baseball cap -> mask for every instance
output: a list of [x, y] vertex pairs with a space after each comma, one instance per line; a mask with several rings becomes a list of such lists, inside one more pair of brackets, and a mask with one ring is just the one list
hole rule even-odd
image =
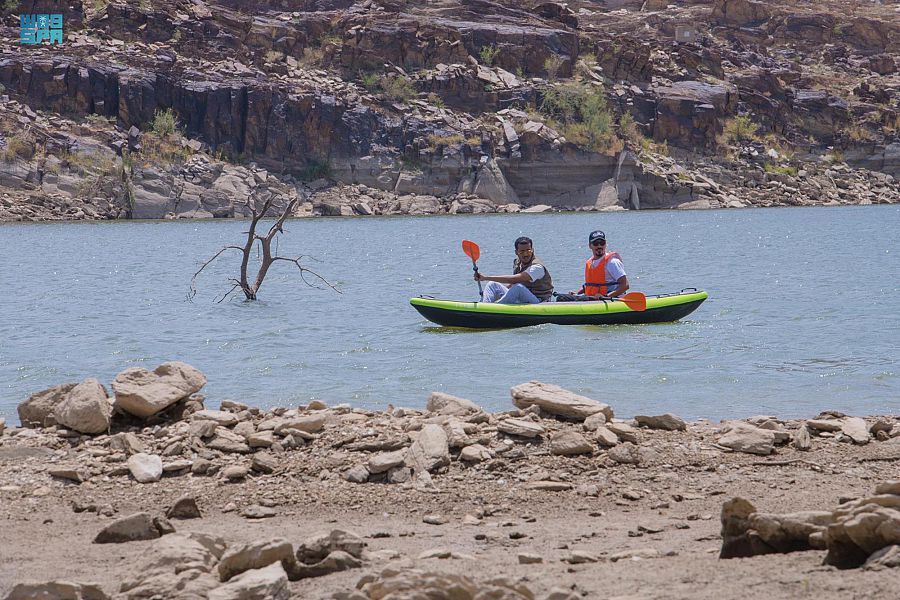
[[602, 240], [605, 241], [606, 237], [604, 232], [600, 230], [596, 230], [591, 232], [589, 236], [589, 243], [592, 243], [598, 240]]

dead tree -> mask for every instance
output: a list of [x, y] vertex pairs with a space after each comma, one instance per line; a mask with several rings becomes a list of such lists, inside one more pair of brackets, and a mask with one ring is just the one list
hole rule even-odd
[[[270, 267], [277, 261], [284, 261], [292, 263], [299, 269], [301, 279], [309, 286], [324, 289], [307, 279], [307, 273], [326, 286], [339, 293], [338, 289], [317, 273], [301, 264], [304, 254], [293, 258], [280, 256], [272, 250], [272, 243], [283, 230], [284, 222], [293, 212], [301, 197], [295, 195], [285, 206], [276, 221], [265, 235], [258, 234], [257, 230], [260, 220], [267, 216], [277, 196], [268, 190], [260, 191], [258, 187], [249, 197], [246, 204], [251, 211], [251, 220], [245, 244], [241, 246], [233, 245], [225, 246], [203, 264], [193, 275], [188, 296], [191, 301], [196, 294], [196, 279], [205, 268], [228, 250], [236, 250], [242, 253], [239, 279], [229, 279], [234, 285], [218, 302], [222, 301], [239, 288], [248, 300], [256, 300], [259, 290]], [[253, 249], [256, 244], [260, 261], [260, 265], [252, 284], [248, 277], [249, 265]]]

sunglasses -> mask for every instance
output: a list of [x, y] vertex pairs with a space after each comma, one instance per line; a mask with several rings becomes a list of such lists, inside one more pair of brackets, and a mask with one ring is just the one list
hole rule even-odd
[[591, 246], [601, 246], [605, 244], [605, 240], [597, 240], [590, 243]]

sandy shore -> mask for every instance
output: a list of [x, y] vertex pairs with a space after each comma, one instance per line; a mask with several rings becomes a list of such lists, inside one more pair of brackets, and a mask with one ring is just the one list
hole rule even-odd
[[[675, 431], [638, 427], [637, 421], [616, 419], [607, 424], [621, 432], [615, 445], [601, 445], [587, 424], [532, 408], [474, 417], [419, 411], [376, 412], [319, 406], [307, 411], [261, 411], [233, 405], [234, 423], [252, 423], [257, 434], [264, 431], [266, 420], [316, 417], [322, 424], [310, 433], [289, 433], [271, 446], [232, 452], [212, 449], [211, 437], [198, 435], [197, 416], [156, 426], [123, 428], [113, 435], [85, 436], [61, 428], [25, 429], [8, 427], [0, 439], [0, 599], [19, 582], [61, 580], [98, 584], [112, 598], [123, 580], [137, 575], [144, 554], [160, 540], [92, 544], [97, 533], [115, 520], [141, 511], [160, 517], [180, 496], [194, 497], [203, 517], [169, 521], [178, 534], [200, 532], [220, 537], [230, 546], [283, 537], [296, 546], [315, 533], [341, 529], [360, 535], [367, 545], [359, 567], [289, 582], [292, 598], [326, 598], [355, 591], [360, 578], [393, 570], [456, 573], [480, 583], [501, 575], [526, 586], [534, 598], [894, 598], [898, 594], [896, 569], [840, 569], [822, 564], [826, 551], [818, 550], [723, 560], [720, 514], [726, 499], [745, 497], [762, 513], [831, 510], [849, 499], [871, 496], [877, 483], [899, 478], [900, 422], [896, 417], [867, 417], [865, 422], [893, 430], [860, 445], [841, 433], [814, 429], [802, 421], [774, 421], [791, 438], [766, 456], [733, 451], [721, 445], [722, 425], [699, 421]], [[372, 474], [372, 459], [410, 448], [434, 422], [449, 431], [449, 461], [417, 476], [416, 468], [392, 475]], [[167, 471], [157, 482], [138, 484], [127, 460], [137, 450], [161, 457]], [[481, 461], [464, 461], [451, 422], [464, 424], [457, 432], [488, 450]], [[589, 452], [558, 455], [562, 434], [578, 433], [591, 443]], [[528, 438], [500, 431], [510, 419], [540, 426], [544, 433]], [[808, 450], [798, 450], [794, 441], [803, 426], [812, 432]], [[362, 464], [370, 467], [366, 483], [347, 481]], [[264, 518], [247, 518], [250, 506], [271, 514]], [[840, 422], [841, 415], [819, 415]]]

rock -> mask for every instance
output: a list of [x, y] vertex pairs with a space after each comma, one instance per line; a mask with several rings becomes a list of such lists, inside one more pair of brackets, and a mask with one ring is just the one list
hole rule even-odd
[[56, 420], [51, 416], [57, 404], [63, 401], [70, 391], [76, 387], [78, 383], [68, 383], [55, 386], [31, 395], [28, 399], [18, 405], [17, 410], [21, 424], [25, 427], [48, 427], [56, 424]]
[[535, 404], [548, 413], [581, 421], [596, 413], [603, 413], [607, 420], [611, 420], [614, 416], [611, 408], [607, 405], [583, 396], [574, 393], [552, 384], [546, 384], [536, 381], [531, 381], [511, 388], [511, 393], [514, 405], [519, 408], [524, 409]]
[[573, 565], [599, 562], [600, 559], [594, 554], [584, 551], [573, 550], [567, 555], [562, 558], [562, 561]]
[[628, 464], [637, 465], [641, 463], [643, 459], [641, 454], [640, 447], [629, 442], [615, 446], [608, 451], [609, 458], [618, 463], [623, 464]]
[[662, 554], [658, 549], [652, 548], [643, 548], [641, 549], [627, 550], [614, 553], [608, 557], [611, 562], [616, 562], [620, 560], [624, 560], [647, 559], [660, 557]]
[[356, 558], [361, 558], [367, 545], [365, 541], [357, 534], [346, 530], [335, 529], [327, 533], [319, 533], [303, 541], [297, 548], [296, 557], [298, 561], [307, 564], [313, 564], [324, 559], [334, 551], [342, 551]]
[[584, 420], [583, 425], [583, 430], [591, 432], [596, 431], [598, 427], [606, 424], [607, 422], [606, 416], [602, 412], [598, 412], [589, 416]]
[[152, 483], [160, 480], [163, 470], [162, 459], [158, 455], [154, 455], [143, 453], [140, 453], [130, 456], [127, 463], [128, 468], [134, 479], [141, 483]]
[[270, 474], [276, 471], [279, 465], [277, 458], [271, 454], [264, 452], [256, 452], [251, 459], [251, 469], [259, 473]]
[[808, 427], [806, 425], [802, 425], [794, 435], [792, 443], [793, 447], [799, 450], [804, 451], [810, 450], [812, 445], [811, 438]]
[[530, 553], [518, 553], [517, 559], [519, 564], [539, 564], [543, 563], [543, 557], [539, 555]]
[[250, 452], [250, 447], [243, 437], [224, 427], [218, 426], [215, 430], [213, 437], [205, 443], [208, 448], [224, 452], [233, 453], [245, 454]]
[[281, 537], [268, 540], [230, 546], [221, 558], [217, 566], [217, 571], [221, 581], [226, 582], [236, 575], [252, 569], [260, 569], [277, 562], [281, 564], [288, 573], [295, 566], [296, 562], [292, 545], [286, 540]]
[[423, 518], [423, 523], [433, 525], [443, 525], [448, 523], [448, 519], [441, 515], [425, 515]]
[[59, 466], [54, 468], [48, 469], [48, 474], [54, 477], [71, 481], [78, 483], [85, 481], [88, 477], [83, 471], [74, 467]]
[[726, 433], [718, 440], [718, 444], [731, 449], [735, 451], [760, 455], [767, 455], [773, 453], [774, 447], [775, 435], [773, 431], [761, 429], [740, 421], [728, 422], [722, 430]]
[[392, 452], [382, 453], [371, 455], [368, 462], [368, 471], [373, 474], [385, 472], [393, 468], [404, 464], [407, 453], [406, 448]]
[[121, 599], [135, 600], [154, 598], [165, 598], [196, 599], [207, 598], [210, 591], [220, 585], [219, 578], [212, 573], [215, 564], [225, 551], [225, 543], [220, 539], [205, 534], [190, 533], [168, 535], [156, 541], [144, 552], [139, 563], [131, 566], [128, 571], [129, 575], [122, 581], [119, 590]]
[[245, 438], [250, 448], [270, 448], [275, 442], [274, 432], [270, 431], [263, 431], [254, 433]]
[[146, 453], [147, 449], [138, 436], [130, 432], [120, 433], [110, 437], [109, 444], [110, 449], [114, 451], [123, 452], [129, 456], [135, 454], [142, 453]]
[[387, 478], [389, 483], [394, 484], [406, 483], [412, 478], [412, 470], [404, 466], [399, 466], [389, 470], [387, 473]]
[[244, 518], [251, 519], [261, 519], [273, 517], [277, 515], [276, 511], [272, 508], [268, 507], [264, 507], [256, 504], [252, 504], [242, 509], [240, 513]]
[[721, 528], [722, 545], [719, 558], [723, 559], [754, 556], [756, 555], [772, 553], [774, 550], [761, 540], [757, 534], [751, 530], [749, 519], [756, 511], [754, 505], [744, 498], [736, 497], [724, 503], [721, 512]]
[[538, 437], [545, 433], [545, 429], [539, 424], [528, 420], [511, 418], [499, 421], [496, 429], [500, 432], [515, 436], [529, 438]]
[[651, 416], [639, 415], [634, 417], [639, 425], [652, 429], [656, 429], [672, 431], [684, 431], [687, 427], [687, 423], [679, 417], [670, 413], [661, 415]]
[[854, 444], [863, 445], [869, 443], [870, 437], [868, 425], [864, 419], [857, 417], [849, 417], [844, 419], [841, 425], [841, 432], [852, 440]]
[[215, 422], [218, 425], [225, 427], [231, 427], [237, 424], [239, 420], [235, 414], [230, 412], [205, 409], [196, 412], [191, 415], [191, 421], [199, 421], [206, 420]]
[[279, 562], [263, 568], [248, 570], [235, 577], [225, 584], [211, 591], [208, 596], [208, 600], [289, 600], [292, 596], [289, 588], [287, 572]]
[[492, 457], [490, 450], [481, 444], [473, 444], [462, 449], [459, 456], [459, 459], [464, 462], [471, 462], [475, 463], [490, 460]]
[[56, 405], [53, 411], [54, 417], [59, 424], [78, 432], [88, 434], [106, 433], [109, 428], [112, 409], [105, 390], [98, 380], [89, 378], [72, 388], [63, 400]]
[[239, 482], [246, 478], [246, 477], [249, 472], [249, 468], [245, 465], [232, 465], [224, 469], [222, 473], [226, 479], [232, 482]]
[[625, 423], [611, 422], [604, 426], [622, 441], [629, 442], [636, 444], [640, 443], [640, 434], [635, 428]]
[[877, 495], [888, 494], [896, 495], [900, 496], [900, 480], [894, 480], [881, 483], [877, 485], [875, 491]]
[[536, 596], [522, 583], [515, 583], [508, 577], [496, 577], [487, 582], [478, 582], [462, 575], [439, 572], [423, 572], [418, 569], [386, 569], [364, 586], [365, 598], [423, 598], [465, 600], [486, 600], [490, 599], [505, 600], [533, 600]]
[[618, 445], [620, 441], [617, 435], [610, 429], [604, 426], [598, 426], [595, 432], [594, 440], [602, 447], [612, 447]]
[[191, 436], [202, 439], [211, 438], [214, 434], [219, 426], [215, 421], [209, 420], [201, 420], [197, 421], [192, 421], [189, 429]]
[[17, 584], [5, 598], [5, 600], [109, 600], [109, 598], [97, 584], [82, 584], [63, 581], [52, 581], [45, 583], [25, 583]]
[[154, 519], [149, 513], [141, 512], [114, 521], [101, 530], [94, 539], [94, 543], [121, 543], [133, 541], [157, 539], [161, 537], [161, 533]]
[[811, 429], [818, 431], [833, 432], [841, 431], [843, 424], [841, 420], [821, 419], [812, 419], [806, 421], [806, 425]]
[[427, 401], [426, 406], [426, 410], [433, 413], [450, 416], [464, 417], [483, 412], [482, 408], [470, 400], [464, 399], [440, 392], [432, 392]]
[[195, 499], [191, 496], [182, 496], [176, 500], [172, 507], [170, 507], [166, 513], [166, 517], [172, 519], [180, 519], [182, 520], [198, 518], [203, 518]]
[[151, 416], [200, 390], [207, 381], [205, 376], [195, 368], [183, 362], [174, 361], [162, 364], [153, 371], [137, 367], [127, 369], [118, 374], [112, 384], [115, 395], [115, 406], [133, 415], [144, 418]]
[[363, 565], [359, 559], [344, 551], [336, 550], [320, 561], [312, 565], [299, 564], [289, 575], [291, 580], [296, 580], [305, 578], [322, 576], [355, 568], [358, 568]]
[[416, 472], [421, 471], [431, 472], [439, 468], [449, 465], [450, 458], [447, 434], [441, 426], [434, 424], [426, 424], [419, 433], [418, 439], [410, 446], [406, 459], [406, 464]]
[[6, 427], [6, 422], [5, 418], [1, 417], [0, 418], [0, 437], [2, 437]]
[[572, 431], [561, 431], [551, 435], [550, 452], [555, 455], [567, 456], [592, 453], [593, 447], [591, 443], [579, 433]]
[[364, 465], [357, 465], [347, 470], [344, 474], [344, 479], [352, 483], [366, 483], [370, 474], [368, 468]]
[[896, 545], [887, 546], [871, 554], [862, 567], [867, 570], [875, 570], [885, 568], [896, 568], [900, 567], [900, 545]]
[[572, 485], [566, 482], [548, 481], [533, 481], [527, 483], [525, 487], [532, 490], [549, 491], [566, 491], [572, 489]]

